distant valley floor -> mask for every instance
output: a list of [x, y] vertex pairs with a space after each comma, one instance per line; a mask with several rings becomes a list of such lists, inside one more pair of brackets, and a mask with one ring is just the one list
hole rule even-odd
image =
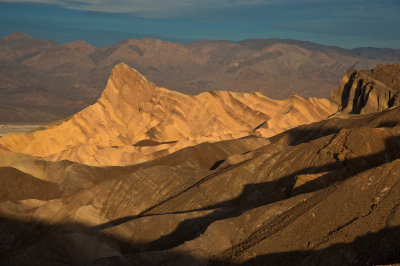
[[0, 124], [0, 136], [2, 136], [9, 133], [23, 133], [31, 131], [36, 129], [42, 125], [36, 124], [37, 125], [25, 124]]

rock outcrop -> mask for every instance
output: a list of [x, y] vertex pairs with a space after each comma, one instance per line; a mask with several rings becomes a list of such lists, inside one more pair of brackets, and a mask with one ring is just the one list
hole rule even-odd
[[[25, 134], [6, 135], [0, 139], [0, 149], [38, 156], [52, 161], [67, 160], [93, 165], [125, 165], [157, 158], [183, 148], [204, 142], [212, 142], [233, 139], [253, 135], [268, 137], [293, 127], [321, 120], [329, 116], [337, 110], [337, 106], [327, 99], [307, 98], [293, 96], [283, 100], [272, 100], [258, 93], [237, 93], [225, 91], [206, 92], [195, 96], [187, 95], [157, 87], [138, 72], [122, 62], [113, 69], [105, 89], [97, 102], [76, 114], [66, 121], [54, 127]], [[152, 145], [145, 144], [151, 141]]]
[[388, 66], [379, 66], [375, 69], [362, 71], [352, 70], [346, 73], [342, 79], [338, 88], [332, 91], [330, 99], [340, 106], [340, 112], [354, 114], [366, 114], [381, 111], [391, 107], [400, 105], [400, 65], [390, 65]]

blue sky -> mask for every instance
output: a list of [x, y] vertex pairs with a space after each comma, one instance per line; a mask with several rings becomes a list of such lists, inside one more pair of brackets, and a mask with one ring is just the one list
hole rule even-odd
[[128, 38], [138, 38], [149, 36], [174, 41], [188, 42], [196, 40], [241, 40], [251, 38], [284, 38], [304, 40], [329, 45], [338, 45], [346, 48], [363, 47], [377, 47], [400, 48], [400, 0], [0, 0], [0, 36], [15, 32], [24, 32], [39, 38], [49, 39], [62, 43], [80, 39], [97, 46], [113, 44]]

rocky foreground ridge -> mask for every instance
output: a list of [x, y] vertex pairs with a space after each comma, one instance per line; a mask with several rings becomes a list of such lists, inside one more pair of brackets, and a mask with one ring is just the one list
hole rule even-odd
[[[358, 90], [353, 84], [368, 84], [370, 95], [361, 107], [350, 113], [340, 101], [338, 113], [320, 121], [295, 127], [268, 138], [261, 137], [261, 133], [228, 140], [203, 143], [187, 147], [146, 162], [125, 166], [96, 167], [69, 161], [52, 161], [11, 151], [0, 151], [0, 244], [0, 261], [2, 265], [72, 265], [280, 265], [371, 265], [392, 264], [400, 262], [400, 141], [400, 107], [394, 105], [383, 110], [381, 103], [392, 100], [388, 93], [383, 93], [384, 86], [396, 92], [396, 86], [388, 84], [379, 73], [384, 73], [393, 84], [397, 84], [398, 75], [390, 76], [392, 66], [383, 67], [379, 72], [355, 76], [351, 79], [346, 79], [334, 93], [339, 99], [346, 100], [347, 91]], [[124, 102], [128, 95], [110, 93], [122, 84], [130, 84], [114, 76], [97, 104], [90, 107], [92, 117], [110, 103]], [[119, 118], [137, 108], [137, 113], [146, 113], [147, 105], [140, 105], [123, 114], [114, 113], [108, 114], [115, 120], [109, 130], [118, 130]], [[152, 90], [185, 97], [150, 85], [150, 94], [139, 90], [133, 98], [150, 99]], [[144, 139], [139, 142], [142, 147], [158, 144], [155, 132], [152, 140]], [[379, 86], [379, 101], [368, 102], [375, 91], [375, 85]], [[22, 138], [9, 137], [15, 144], [37, 135], [27, 135]], [[144, 78], [133, 81], [139, 87], [148, 83]], [[244, 124], [252, 127], [257, 115]], [[47, 136], [57, 144], [57, 134]], [[224, 119], [215, 128], [224, 129]], [[119, 65], [128, 72], [134, 71], [124, 65]], [[259, 96], [250, 94], [249, 98], [255, 101]], [[193, 104], [199, 99], [186, 98]], [[71, 120], [49, 129], [54, 130]], [[256, 130], [261, 130], [267, 124], [261, 124]], [[249, 118], [256, 111], [248, 110]], [[314, 101], [301, 99], [309, 105]], [[242, 129], [237, 123], [232, 126]]]

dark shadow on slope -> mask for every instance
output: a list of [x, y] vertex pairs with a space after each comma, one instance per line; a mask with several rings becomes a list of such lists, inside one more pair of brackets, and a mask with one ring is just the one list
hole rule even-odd
[[[351, 129], [362, 125], [359, 121], [355, 121], [354, 125], [348, 124], [341, 126], [329, 126], [321, 125], [321, 128], [319, 128], [319, 122], [312, 124], [306, 125], [291, 129], [270, 138], [271, 142], [280, 144], [293, 146], [312, 141], [322, 137], [337, 133], [344, 129]], [[400, 125], [399, 121], [388, 120], [386, 121], [377, 122], [374, 128], [391, 127], [395, 127]]]
[[380, 124], [376, 127], [380, 128], [383, 127], [388, 127], [388, 128], [397, 126], [400, 123], [397, 121], [387, 121], [379, 123]]
[[369, 91], [366, 91], [367, 87], [364, 83], [364, 79], [360, 79], [357, 84], [357, 86], [355, 90], [355, 93], [353, 101], [352, 109], [350, 113], [353, 114], [360, 114], [360, 113], [362, 109], [366, 104], [368, 100], [370, 92], [371, 92], [373, 88], [370, 88]]
[[[389, 108], [393, 107], [396, 101], [400, 94], [400, 92], [393, 92], [393, 94], [392, 96], [390, 90], [389, 92], [389, 97], [388, 106]], [[391, 96], [393, 97], [390, 97]]]
[[[391, 137], [386, 140], [386, 148], [381, 152], [374, 154], [351, 159], [343, 158], [337, 158], [337, 162], [317, 167], [310, 167], [279, 178], [274, 181], [268, 182], [244, 185], [242, 193], [236, 198], [201, 208], [181, 211], [157, 213], [148, 213], [144, 212], [139, 215], [123, 217], [95, 227], [92, 229], [97, 230], [104, 229], [137, 219], [150, 216], [157, 216], [167, 214], [177, 214], [204, 211], [212, 211], [204, 216], [184, 220], [178, 224], [177, 228], [169, 234], [165, 235], [154, 241], [136, 247], [132, 246], [130, 252], [149, 251], [157, 251], [172, 248], [194, 239], [204, 232], [213, 223], [220, 220], [239, 216], [245, 212], [258, 207], [280, 201], [299, 194], [317, 191], [330, 186], [334, 183], [338, 182], [364, 171], [394, 160], [400, 157], [400, 137]], [[298, 176], [305, 174], [322, 174], [316, 179], [294, 188]], [[179, 196], [197, 185], [187, 188], [178, 195]], [[174, 198], [172, 197], [157, 205], [159, 206]]]
[[[81, 224], [59, 224], [53, 225], [37, 221], [23, 221], [2, 216], [0, 220], [0, 265], [7, 265], [134, 265], [207, 265], [207, 259], [195, 257], [188, 254], [172, 252], [165, 254], [153, 254], [146, 256], [127, 252], [139, 244], [124, 241], [103, 233], [95, 232], [85, 225]], [[357, 237], [353, 242], [336, 244], [320, 250], [300, 250], [258, 256], [243, 263], [243, 265], [368, 265], [391, 264], [400, 262], [400, 246], [398, 242], [400, 238], [400, 226], [385, 228], [377, 232]], [[208, 262], [209, 265], [232, 265], [232, 261], [222, 260], [213, 260]], [[103, 249], [99, 243], [109, 247], [111, 249]], [[92, 247], [96, 247], [93, 253]]]
[[400, 122], [398, 118], [400, 114], [400, 106], [392, 109], [387, 109], [378, 113], [359, 115], [355, 115], [349, 118], [340, 118], [336, 117], [309, 124], [296, 127], [276, 135], [270, 138], [271, 143], [275, 143], [292, 146], [307, 142], [332, 134], [337, 133], [343, 129], [350, 129], [365, 126], [374, 128], [385, 127], [391, 127], [400, 126]]
[[218, 168], [225, 160], [219, 160], [217, 161], [213, 164], [209, 170], [214, 170]]
[[[377, 232], [357, 237], [353, 242], [336, 244], [324, 249], [316, 250], [311, 250], [295, 251], [262, 255], [249, 260], [240, 265], [297, 265], [383, 265], [400, 263], [400, 246], [399, 242], [400, 236], [400, 227], [398, 227], [385, 228]], [[216, 261], [216, 265], [229, 264], [228, 262]]]
[[[296, 127], [283, 132], [269, 138], [270, 141], [277, 144], [293, 146], [312, 141], [322, 137], [336, 133], [345, 128], [351, 128], [355, 126], [341, 125], [340, 121], [343, 119], [337, 118], [331, 118], [333, 119], [325, 120], [309, 124]], [[263, 151], [263, 148], [259, 149]]]
[[156, 146], [164, 144], [172, 144], [178, 142], [176, 141], [160, 142], [150, 139], [146, 139], [139, 141], [131, 146], [139, 147], [154, 146]]
[[259, 124], [259, 125], [252, 129], [252, 131], [255, 131], [263, 126], [268, 122], [266, 121], [263, 122]]
[[[130, 256], [128, 261], [118, 257], [129, 251], [131, 246], [137, 246], [138, 244], [125, 241], [119, 239], [101, 232], [95, 232], [89, 227], [83, 224], [74, 223], [54, 224], [50, 224], [43, 222], [29, 219], [25, 221], [20, 220], [10, 217], [0, 216], [0, 265], [147, 265], [150, 263], [146, 259], [137, 255]], [[195, 264], [205, 263], [201, 259], [192, 257], [186, 254], [175, 254], [171, 257], [181, 256]], [[155, 261], [159, 260], [161, 265], [166, 258], [152, 256]]]
[[[368, 83], [366, 85], [364, 79], [360, 79], [357, 84], [356, 88], [354, 89], [354, 93], [353, 100], [350, 113], [353, 114], [359, 114], [364, 106], [368, 103], [369, 95], [373, 89], [374, 88], [370, 88], [367, 92], [368, 86], [367, 87]], [[341, 102], [340, 111], [344, 111], [345, 109], [349, 107], [350, 94], [352, 89], [357, 72], [353, 72], [349, 78], [348, 82], [344, 85], [343, 90], [341, 97]]]
[[348, 82], [344, 85], [344, 89], [342, 94], [341, 97], [341, 101], [342, 105], [341, 106], [341, 110], [344, 110], [348, 105], [349, 100], [350, 92], [352, 85], [353, 82], [356, 75], [356, 73], [353, 73], [350, 77]]

